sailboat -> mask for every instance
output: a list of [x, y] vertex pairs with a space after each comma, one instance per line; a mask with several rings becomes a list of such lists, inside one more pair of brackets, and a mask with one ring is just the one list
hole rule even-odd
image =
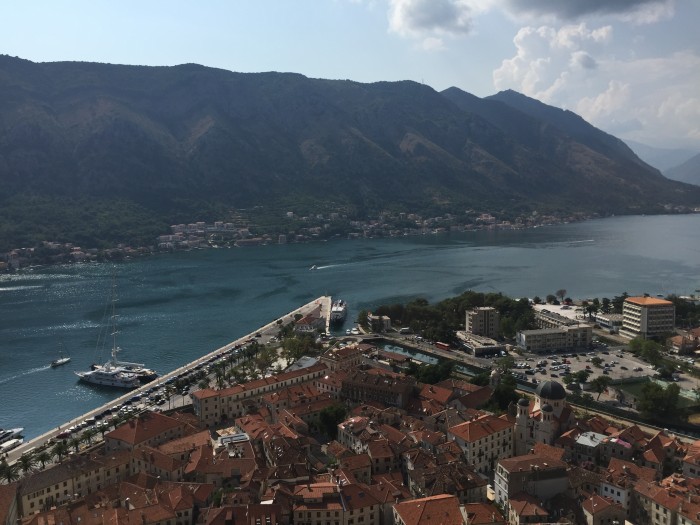
[[118, 332], [116, 324], [117, 320], [116, 307], [116, 280], [113, 280], [110, 317], [112, 345], [110, 360], [103, 365], [93, 364], [90, 371], [76, 373], [82, 381], [103, 386], [108, 386], [120, 388], [137, 388], [142, 381], [150, 381], [156, 378], [157, 374], [152, 370], [145, 368], [144, 364], [118, 361], [117, 354], [121, 350], [117, 345], [116, 336]]
[[61, 366], [71, 361], [70, 356], [64, 356], [63, 351], [64, 347], [62, 341], [59, 344], [59, 358], [53, 360], [50, 365], [53, 369], [54, 368]]

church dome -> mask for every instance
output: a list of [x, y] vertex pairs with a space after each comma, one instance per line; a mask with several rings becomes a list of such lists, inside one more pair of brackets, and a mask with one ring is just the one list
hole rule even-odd
[[566, 398], [566, 393], [564, 388], [559, 382], [547, 380], [539, 384], [536, 390], [536, 395], [542, 398], [552, 400], [562, 400]]
[[520, 400], [519, 398], [518, 404], [519, 406], [523, 406], [524, 407], [529, 406], [529, 400], [525, 398], [521, 398]]
[[553, 407], [549, 404], [544, 404], [543, 406], [542, 404], [541, 411], [544, 412], [553, 412]]

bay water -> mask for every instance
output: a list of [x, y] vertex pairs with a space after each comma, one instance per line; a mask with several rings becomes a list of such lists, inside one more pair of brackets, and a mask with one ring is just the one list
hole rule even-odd
[[[423, 297], [433, 302], [469, 290], [500, 292], [513, 297], [543, 297], [563, 288], [572, 298], [612, 297], [626, 291], [631, 294], [691, 294], [700, 288], [700, 215], [620, 217], [517, 231], [488, 231], [383, 239], [371, 239], [194, 251], [158, 255], [112, 264], [83, 264], [39, 268], [0, 276], [0, 428], [25, 427], [25, 437], [34, 437], [121, 394], [79, 383], [74, 372], [109, 358], [96, 347], [114, 272], [117, 278], [118, 342], [123, 360], [142, 362], [163, 374], [252, 331], [316, 297], [329, 294], [349, 302], [348, 326], [361, 309]], [[52, 370], [48, 364], [58, 356], [60, 343], [73, 360], [67, 365]]]

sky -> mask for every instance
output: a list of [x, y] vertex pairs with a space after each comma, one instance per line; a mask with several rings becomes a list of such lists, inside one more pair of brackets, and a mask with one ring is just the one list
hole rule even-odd
[[700, 149], [700, 0], [198, 0], [73, 0], [69, 2], [25, 0], [5, 3], [0, 9], [0, 53], [39, 62], [58, 61], [83, 61], [160, 66], [194, 63], [240, 72], [293, 72], [316, 78], [347, 79], [363, 82], [414, 80], [440, 91], [453, 86], [482, 97], [510, 88], [549, 104], [574, 111], [596, 126], [616, 136], [657, 147]]

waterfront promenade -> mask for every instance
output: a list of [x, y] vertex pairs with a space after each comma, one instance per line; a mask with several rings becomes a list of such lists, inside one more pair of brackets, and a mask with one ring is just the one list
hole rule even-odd
[[294, 322], [296, 315], [304, 316], [320, 306], [322, 317], [329, 318], [332, 301], [331, 296], [321, 296], [247, 334], [160, 377], [156, 380], [145, 384], [137, 389], [127, 391], [122, 395], [49, 431], [26, 442], [9, 452], [7, 458], [9, 463], [16, 461], [23, 453], [40, 448], [49, 440], [55, 439], [57, 435], [69, 428], [80, 424], [89, 418], [92, 418], [108, 409], [121, 405], [136, 395], [142, 395], [155, 385], [165, 386], [166, 382], [192, 370], [196, 367], [207, 362], [212, 358], [223, 357], [236, 348], [252, 340], [256, 340], [262, 343], [268, 342], [272, 336], [276, 335], [281, 326]]

